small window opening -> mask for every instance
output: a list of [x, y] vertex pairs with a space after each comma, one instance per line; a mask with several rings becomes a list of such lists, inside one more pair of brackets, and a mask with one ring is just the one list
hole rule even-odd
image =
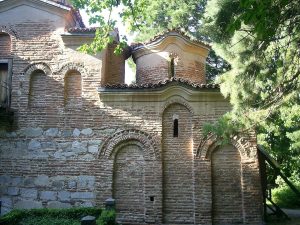
[[173, 137], [178, 137], [178, 119], [174, 119], [173, 130]]
[[175, 77], [175, 65], [174, 58], [171, 58], [170, 65], [170, 77], [172, 77], [170, 78]]
[[0, 106], [7, 106], [8, 102], [9, 85], [8, 74], [8, 63], [0, 63]]
[[154, 196], [150, 196], [150, 201], [153, 202], [154, 200]]

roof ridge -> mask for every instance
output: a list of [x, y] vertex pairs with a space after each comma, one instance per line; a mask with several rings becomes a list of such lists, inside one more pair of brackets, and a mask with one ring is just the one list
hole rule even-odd
[[190, 86], [194, 88], [211, 89], [219, 89], [219, 85], [217, 84], [209, 84], [192, 82], [191, 80], [178, 77], [174, 77], [166, 79], [155, 83], [147, 83], [135, 84], [137, 83], [131, 84], [123, 84], [125, 83], [119, 84], [107, 84], [101, 87], [101, 88], [116, 89], [142, 89], [157, 88], [165, 86], [172, 83], [177, 83]]
[[192, 42], [203, 45], [209, 48], [211, 48], [211, 46], [207, 43], [203, 41], [199, 40], [194, 37], [190, 35], [182, 29], [178, 28], [174, 28], [172, 29], [168, 29], [161, 32], [157, 34], [153, 37], [146, 41], [142, 42], [132, 43], [131, 46], [133, 48], [145, 45], [147, 45], [164, 38], [170, 33], [173, 32], [177, 33], [183, 37], [191, 41]]

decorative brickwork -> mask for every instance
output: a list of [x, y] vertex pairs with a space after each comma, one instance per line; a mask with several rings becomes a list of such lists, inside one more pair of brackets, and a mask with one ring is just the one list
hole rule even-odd
[[145, 148], [144, 149], [148, 151], [144, 153], [144, 157], [149, 160], [158, 159], [160, 158], [160, 153], [158, 147], [157, 141], [148, 134], [142, 131], [138, 130], [125, 130], [116, 133], [108, 139], [102, 147], [99, 157], [102, 158], [102, 157], [109, 158], [115, 158], [115, 156], [116, 152], [114, 151], [117, 145], [125, 141], [135, 140], [138, 141], [143, 144]]
[[[0, 7], [6, 7], [0, 14], [0, 54], [7, 52], [0, 59], [5, 65], [1, 70], [11, 69], [11, 108], [14, 112], [14, 129], [7, 133], [0, 125], [0, 198], [2, 202], [1, 213], [6, 213], [14, 208], [56, 208], [86, 206], [101, 206], [108, 197], [116, 198], [117, 218], [121, 224], [196, 224], [200, 225], [223, 224], [232, 225], [236, 223], [254, 225], [261, 225], [261, 194], [255, 135], [251, 133], [232, 138], [231, 145], [222, 147], [214, 136], [204, 140], [202, 131], [204, 123], [213, 123], [230, 109], [230, 103], [220, 94], [218, 85], [205, 83], [205, 61], [210, 47], [201, 42], [193, 41], [180, 32], [170, 31], [143, 45], [132, 45], [132, 54], [137, 64], [137, 84], [124, 85], [124, 63], [131, 53], [128, 48], [121, 57], [113, 54], [114, 43], [95, 56], [76, 51], [81, 44], [90, 42], [96, 29], [83, 28], [77, 13], [68, 6], [47, 1], [5, 0], [0, 2]], [[174, 77], [170, 78], [170, 59], [174, 58]], [[118, 41], [118, 34], [113, 37]]]

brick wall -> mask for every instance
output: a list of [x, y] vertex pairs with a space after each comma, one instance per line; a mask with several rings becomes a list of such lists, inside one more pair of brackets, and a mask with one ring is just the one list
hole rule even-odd
[[119, 55], [115, 54], [114, 52], [116, 45], [117, 44], [109, 44], [106, 50], [105, 63], [105, 71], [103, 75], [101, 84], [103, 85], [108, 84], [123, 84], [125, 80], [125, 59], [124, 52]]
[[0, 57], [3, 56], [7, 56], [11, 54], [11, 40], [9, 34], [5, 33], [1, 33], [0, 31]]
[[[113, 196], [117, 199], [117, 208], [120, 213], [119, 219], [129, 223], [163, 224], [162, 222], [196, 224], [212, 224], [211, 207], [213, 203], [211, 196], [212, 184], [211, 173], [213, 173], [209, 158], [195, 158], [199, 151], [198, 147], [203, 137], [201, 130], [205, 122], [212, 122], [230, 109], [229, 103], [219, 97], [213, 92], [199, 96], [191, 90], [184, 89], [169, 93], [162, 91], [160, 96], [151, 98], [154, 91], [147, 93], [116, 93], [115, 97], [107, 101], [95, 89], [105, 83], [118, 83], [124, 80], [123, 59], [111, 54], [112, 50], [104, 51], [96, 56], [88, 55], [76, 51], [78, 45], [71, 41], [67, 43], [61, 37], [55, 22], [50, 19], [46, 21], [25, 21], [12, 25], [6, 25], [18, 35], [11, 36], [13, 57], [12, 108], [15, 112], [15, 129], [9, 132], [0, 131], [0, 197], [2, 201], [2, 213], [16, 207], [25, 208], [88, 206], [102, 205], [106, 198]], [[244, 179], [243, 198], [244, 222], [252, 225], [260, 224], [260, 195], [258, 169], [255, 163], [255, 155], [244, 157], [252, 163], [240, 160]], [[147, 67], [151, 61], [139, 65], [150, 70], [141, 77], [148, 82], [166, 75], [169, 70], [167, 61], [159, 59], [155, 63], [160, 66]], [[181, 77], [189, 73], [191, 78], [194, 70], [201, 68], [193, 59], [181, 75], [181, 70], [176, 71]], [[178, 116], [179, 124], [179, 138], [173, 138], [173, 115]], [[81, 97], [81, 107], [68, 107], [69, 102], [78, 101]], [[249, 146], [240, 144], [254, 153], [255, 141]], [[127, 206], [135, 213], [128, 213]], [[252, 136], [246, 140], [253, 140]]]
[[[184, 224], [194, 224], [194, 214], [193, 210], [194, 205], [193, 190], [193, 169], [192, 132], [191, 115], [187, 108], [179, 104], [175, 104], [168, 107], [163, 114], [163, 171], [163, 222], [167, 224], [173, 224], [177, 223]], [[178, 119], [178, 137], [174, 137], [174, 120]]]
[[212, 212], [213, 224], [219, 225], [228, 224], [243, 224], [243, 203], [241, 183], [242, 183], [241, 174], [241, 159], [240, 154], [237, 149], [232, 146], [228, 145], [217, 149], [213, 152], [211, 161], [212, 165]]
[[205, 72], [205, 57], [200, 55], [198, 52], [189, 51], [188, 49], [185, 49], [174, 41], [165, 46], [160, 49], [151, 50], [151, 47], [142, 49], [133, 52], [134, 57], [136, 61], [136, 77], [137, 83], [156, 83], [172, 77], [171, 70], [171, 60], [174, 59], [174, 69], [175, 71], [174, 76], [183, 78], [191, 81], [197, 83], [206, 83]]
[[115, 159], [113, 177], [113, 196], [116, 201], [116, 209], [118, 212], [118, 216], [117, 220], [121, 223], [143, 223], [144, 221], [145, 206], [144, 199], [145, 192], [144, 189], [144, 165], [145, 163], [143, 155], [143, 151], [140, 146], [128, 143], [129, 144], [123, 147], [124, 148], [119, 149]]
[[29, 101], [29, 107], [33, 108], [36, 107], [46, 107], [47, 103], [48, 105], [46, 93], [47, 85], [47, 78], [44, 72], [40, 70], [35, 70], [30, 76], [30, 82], [29, 97], [28, 95]]

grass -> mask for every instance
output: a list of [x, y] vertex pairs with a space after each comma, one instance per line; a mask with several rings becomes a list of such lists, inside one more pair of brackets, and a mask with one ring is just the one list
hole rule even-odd
[[[272, 190], [272, 198], [274, 202], [282, 208], [286, 208], [293, 209], [300, 208], [300, 199], [291, 189], [291, 188], [286, 185], [283, 185], [279, 187]], [[295, 187], [299, 190], [300, 190], [300, 182], [296, 182], [298, 183], [295, 183]]]
[[48, 209], [43, 209], [21, 210], [14, 210], [4, 216], [0, 217], [0, 225], [80, 225], [80, 221], [82, 217], [89, 215], [97, 217], [102, 213], [102, 209], [98, 208], [81, 208], [59, 209]]
[[274, 221], [267, 222], [267, 225], [300, 225], [300, 218], [293, 218], [290, 220]]

